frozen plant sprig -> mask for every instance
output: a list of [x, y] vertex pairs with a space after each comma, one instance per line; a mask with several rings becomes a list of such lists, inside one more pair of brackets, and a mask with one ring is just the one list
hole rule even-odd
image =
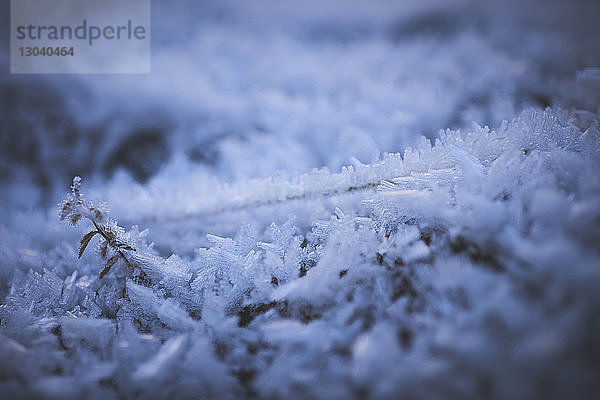
[[88, 233], [81, 239], [78, 254], [79, 259], [90, 242], [98, 233], [102, 237], [99, 246], [99, 254], [106, 263], [104, 269], [100, 272], [99, 277], [101, 279], [107, 274], [115, 263], [120, 259], [124, 261], [131, 271], [135, 270], [138, 266], [132, 263], [126, 254], [129, 252], [136, 252], [134, 245], [130, 242], [129, 238], [124, 229], [118, 226], [114, 221], [110, 221], [106, 219], [107, 209], [105, 204], [85, 200], [81, 191], [81, 178], [75, 175], [71, 189], [71, 193], [59, 205], [61, 209], [60, 214], [60, 220], [76, 226], [82, 218], [87, 218], [93, 225], [95, 229]]

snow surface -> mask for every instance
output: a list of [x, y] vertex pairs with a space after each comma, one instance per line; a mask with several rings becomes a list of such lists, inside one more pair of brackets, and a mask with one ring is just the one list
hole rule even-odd
[[[314, 398], [335, 399], [368, 398], [593, 398], [600, 388], [600, 246], [600, 75], [599, 6], [594, 2], [535, 2], [405, 1], [281, 3], [263, 0], [251, 3], [179, 1], [153, 5], [153, 73], [147, 76], [18, 76], [1, 73], [0, 258], [0, 398]], [[115, 238], [95, 236], [79, 259], [79, 240], [95, 228], [92, 221]], [[73, 194], [61, 208], [73, 175], [81, 175], [83, 198]], [[101, 280], [99, 275], [112, 255], [118, 260]], [[82, 215], [75, 229], [58, 220]]]

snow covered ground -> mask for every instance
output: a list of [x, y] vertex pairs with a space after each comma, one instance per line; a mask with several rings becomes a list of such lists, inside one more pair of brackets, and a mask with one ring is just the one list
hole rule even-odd
[[[591, 398], [598, 392], [600, 375], [600, 173], [600, 4], [581, 1], [309, 1], [295, 2], [182, 1], [152, 4], [152, 74], [143, 76], [8, 75], [6, 59], [0, 57], [0, 200], [0, 398], [374, 398]], [[97, 231], [78, 259], [80, 240], [90, 231]], [[78, 179], [67, 197], [74, 175], [82, 176], [80, 198]]]

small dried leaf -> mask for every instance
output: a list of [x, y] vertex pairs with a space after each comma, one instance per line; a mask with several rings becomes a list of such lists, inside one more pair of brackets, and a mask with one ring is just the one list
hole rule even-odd
[[114, 255], [108, 260], [105, 267], [101, 272], [99, 276], [100, 280], [101, 279], [108, 273], [112, 266], [116, 263], [119, 258], [119, 255]]
[[100, 249], [100, 255], [102, 259], [106, 259], [108, 252], [108, 242], [105, 240], [104, 239]]
[[79, 214], [75, 214], [71, 216], [70, 220], [71, 224], [75, 226], [79, 221], [81, 219], [81, 215]]
[[81, 257], [87, 246], [91, 240], [98, 231], [92, 231], [87, 234], [82, 238], [80, 242], [79, 253], [78, 258], [82, 258]]

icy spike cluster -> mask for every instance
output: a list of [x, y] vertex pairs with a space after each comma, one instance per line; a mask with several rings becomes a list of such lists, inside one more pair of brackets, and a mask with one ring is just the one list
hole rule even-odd
[[[266, 199], [280, 198], [279, 202], [246, 203], [248, 211], [257, 204], [254, 224], [244, 224], [230, 237], [209, 234], [207, 248], [190, 239], [191, 228], [183, 225], [169, 231], [186, 253], [164, 257], [146, 242], [148, 231], [111, 229], [135, 250], [127, 250], [127, 260], [145, 275], [135, 274], [123, 262], [101, 280], [98, 276], [99, 260], [58, 246], [44, 268], [23, 273], [17, 267], [0, 310], [0, 366], [3, 397], [95, 398], [321, 398], [325, 399], [474, 397], [489, 398], [586, 398], [598, 388], [600, 352], [597, 347], [600, 273], [600, 199], [598, 114], [584, 124], [571, 113], [552, 109], [528, 111], [495, 129], [475, 125], [469, 132], [445, 131], [433, 145], [425, 139], [401, 156], [388, 154], [374, 164], [335, 174], [320, 171], [303, 176], [305, 193], [323, 193], [322, 181], [337, 181], [337, 194], [302, 197], [293, 185], [294, 200], [284, 192], [274, 193], [269, 179], [254, 186]], [[60, 218], [71, 220], [76, 214], [100, 222], [82, 196], [77, 178]], [[207, 222], [199, 214], [194, 222], [200, 227], [214, 227], [213, 222], [232, 223], [224, 212]], [[366, 190], [348, 190], [367, 175], [378, 184]], [[165, 178], [164, 186], [173, 185], [158, 202], [189, 182]], [[206, 186], [204, 193], [226, 193]]]

